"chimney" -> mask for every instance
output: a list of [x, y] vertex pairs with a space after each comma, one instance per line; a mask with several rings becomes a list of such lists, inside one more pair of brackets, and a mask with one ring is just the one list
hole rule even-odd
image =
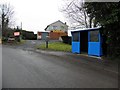
[[66, 26], [66, 21], [65, 24]]

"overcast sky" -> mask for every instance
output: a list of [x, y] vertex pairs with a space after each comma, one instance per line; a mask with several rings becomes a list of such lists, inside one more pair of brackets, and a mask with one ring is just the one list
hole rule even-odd
[[16, 25], [19, 25], [19, 27], [22, 21], [23, 30], [24, 29], [30, 31], [34, 31], [36, 33], [38, 31], [43, 31], [46, 26], [58, 20], [61, 20], [63, 22], [68, 22], [65, 20], [67, 20], [64, 16], [62, 12], [60, 12], [60, 9], [62, 5], [63, 1], [64, 0], [0, 0], [0, 3], [10, 3], [14, 8], [15, 13], [15, 17]]

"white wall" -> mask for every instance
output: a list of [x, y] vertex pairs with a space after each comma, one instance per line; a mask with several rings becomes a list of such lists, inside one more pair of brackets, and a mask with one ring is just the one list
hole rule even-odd
[[72, 37], [71, 30], [68, 30], [68, 36], [71, 37]]
[[0, 43], [0, 90], [2, 89], [2, 45]]
[[[50, 25], [47, 29], [47, 31], [56, 30], [60, 30], [67, 31], [68, 30], [68, 26], [58, 21]], [[52, 27], [56, 26], [56, 29]], [[62, 28], [63, 27], [65, 28]]]

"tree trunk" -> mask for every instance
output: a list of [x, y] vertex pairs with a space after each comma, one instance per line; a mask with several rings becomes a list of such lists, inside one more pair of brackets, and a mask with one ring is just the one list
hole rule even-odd
[[82, 12], [84, 12], [85, 20], [85, 25], [87, 29], [88, 27], [87, 22], [87, 18], [85, 10]]

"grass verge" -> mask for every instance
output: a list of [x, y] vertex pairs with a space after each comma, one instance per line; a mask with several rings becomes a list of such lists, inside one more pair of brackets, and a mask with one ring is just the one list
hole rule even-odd
[[46, 48], [46, 44], [42, 44], [38, 46], [36, 46], [37, 49], [48, 50], [60, 51], [71, 52], [71, 45], [60, 42], [52, 42], [54, 43], [49, 43], [48, 46], [48, 48]]

